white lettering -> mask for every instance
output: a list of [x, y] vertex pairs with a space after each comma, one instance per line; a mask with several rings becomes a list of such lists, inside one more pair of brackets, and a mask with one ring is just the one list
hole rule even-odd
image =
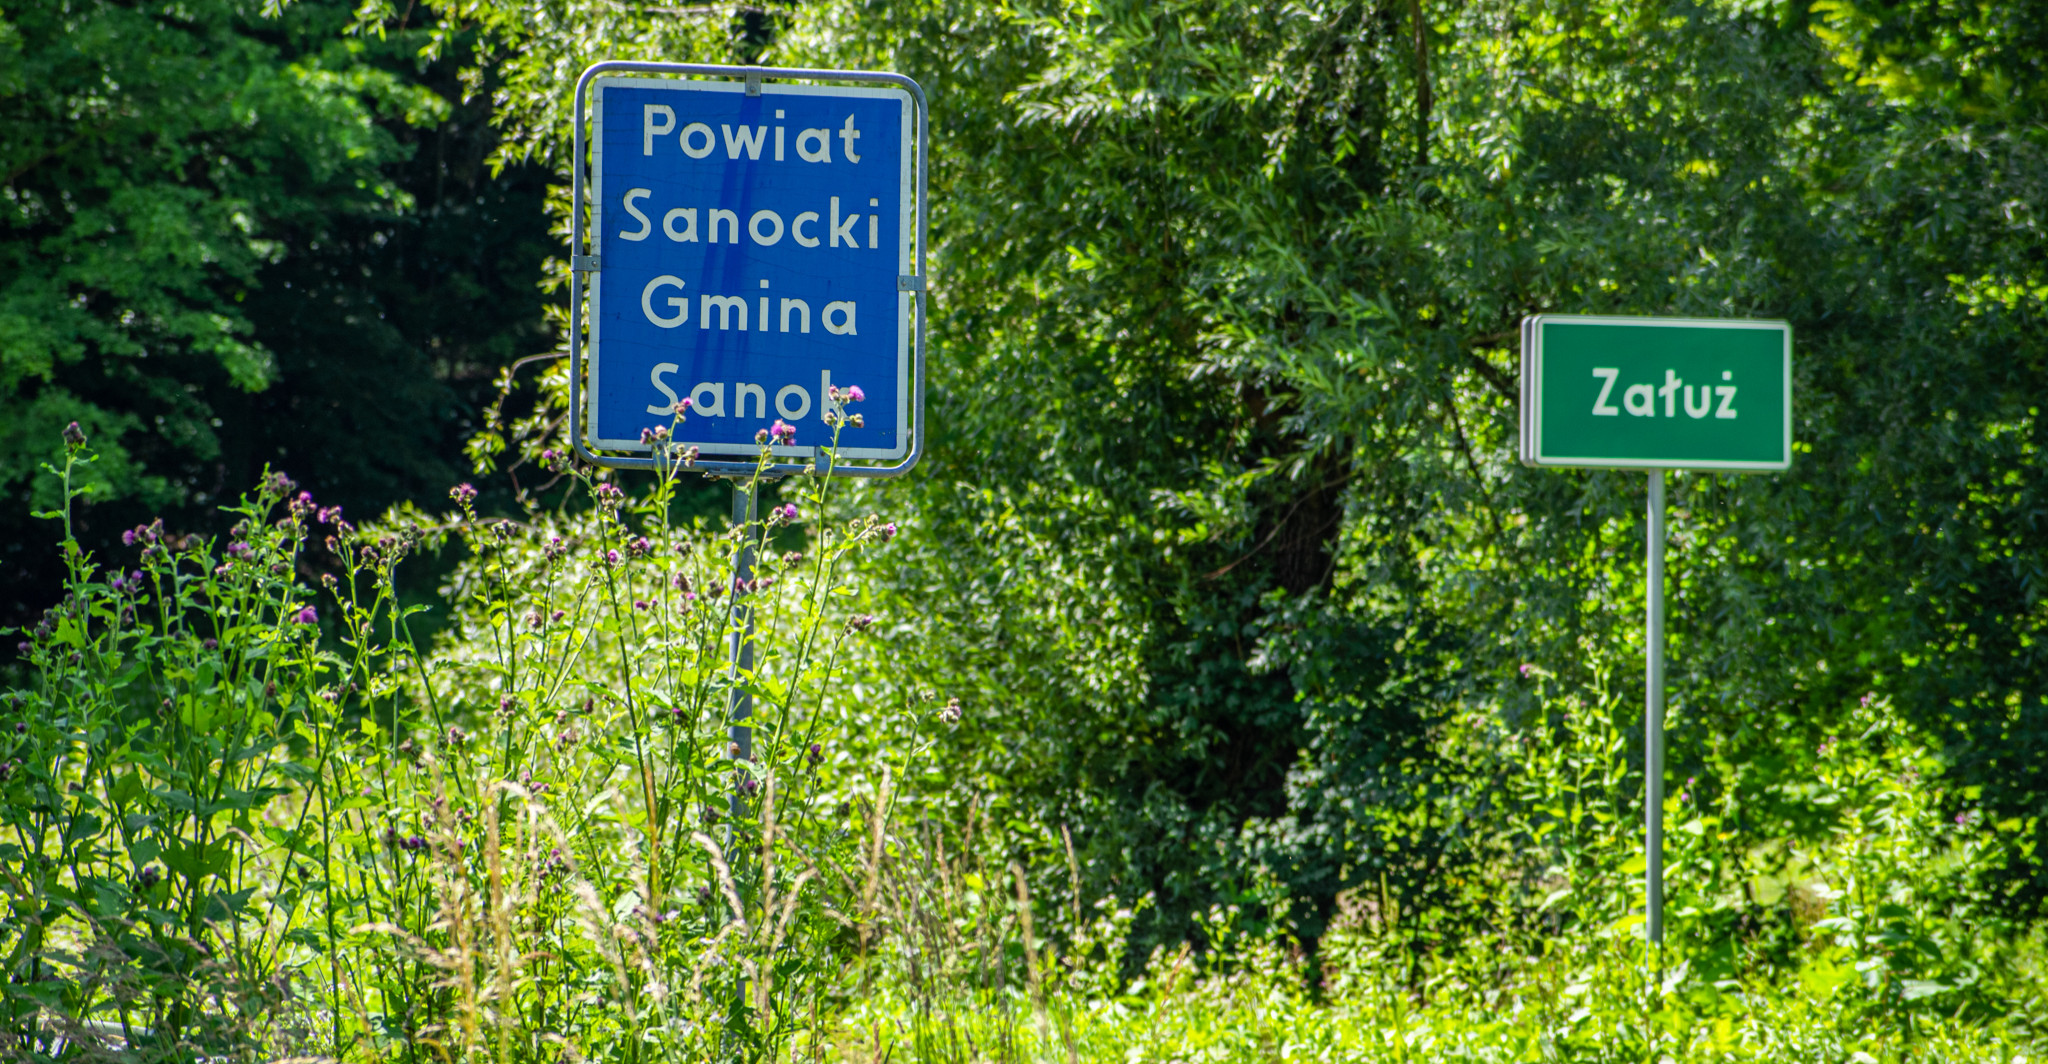
[[[830, 131], [820, 128], [803, 129], [795, 140], [798, 157], [807, 162], [831, 163], [830, 138]], [[815, 147], [807, 149], [806, 144], [814, 144]]]
[[722, 220], [728, 224], [728, 243], [737, 244], [739, 228], [737, 214], [732, 210], [713, 208], [708, 211], [707, 220], [711, 243], [719, 243], [719, 224]]
[[735, 417], [746, 418], [746, 397], [751, 394], [756, 401], [755, 408], [755, 418], [766, 418], [767, 400], [764, 390], [760, 385], [747, 383], [735, 384]]
[[732, 312], [736, 310], [738, 317], [738, 329], [745, 332], [748, 328], [748, 306], [744, 297], [701, 295], [699, 307], [699, 318], [700, 330], [711, 329], [711, 311], [715, 306], [719, 311], [719, 329], [723, 331], [732, 329], [731, 318]]
[[758, 160], [765, 139], [767, 126], [748, 127], [741, 126], [736, 137], [733, 126], [721, 124], [721, 128], [723, 132], [728, 158], [734, 160], [738, 159], [743, 149], [750, 160]]
[[1732, 385], [1718, 385], [1713, 389], [1720, 399], [1720, 403], [1714, 415], [1718, 419], [1735, 419], [1739, 413], [1731, 407], [1737, 393], [1737, 387]]
[[849, 114], [839, 134], [842, 140], [843, 152], [849, 163], [858, 164], [861, 158], [854, 152], [854, 142], [861, 136], [854, 126], [854, 116]]
[[1668, 418], [1676, 418], [1676, 401], [1677, 393], [1683, 382], [1677, 376], [1673, 370], [1666, 369], [1665, 382], [1658, 390], [1664, 400], [1664, 416]]
[[637, 232], [620, 231], [618, 235], [620, 239], [637, 242], [645, 239], [651, 234], [651, 223], [648, 217], [635, 207], [635, 200], [651, 196], [651, 190], [643, 188], [628, 189], [623, 199], [623, 208], [641, 224]]
[[[676, 208], [667, 212], [663, 219], [663, 231], [673, 242], [697, 242], [697, 208]], [[685, 223], [685, 228], [679, 233], [673, 226], [679, 216]]]
[[835, 405], [829, 399], [832, 393], [832, 388], [830, 369], [821, 370], [819, 396], [824, 397], [824, 401], [820, 405], [821, 420], [831, 413]]
[[[1684, 408], [1687, 415], [1694, 419], [1705, 418], [1710, 411], [1713, 397], [1711, 385], [1697, 387], [1687, 384], [1684, 389]], [[1699, 393], [1699, 402], [1695, 406], [1694, 395], [1696, 389]]]
[[[725, 387], [723, 383], [704, 382], [696, 385], [691, 392], [692, 412], [700, 416], [709, 417], [724, 417], [723, 403]], [[712, 398], [708, 404], [704, 396], [708, 390]]]
[[815, 212], [806, 211], [795, 216], [790, 225], [791, 236], [801, 246], [808, 248], [818, 246], [821, 242], [818, 238], [806, 236], [802, 228], [808, 223], [818, 221], [820, 216]]
[[[764, 246], [773, 246], [783, 238], [784, 224], [780, 216], [772, 210], [758, 210], [751, 216], [748, 226], [749, 235], [755, 243]], [[764, 236], [762, 232], [762, 224], [764, 220], [773, 223], [772, 234]]]
[[1637, 384], [1627, 387], [1624, 396], [1624, 406], [1630, 415], [1641, 417], [1655, 417], [1655, 388], [1649, 384]]
[[[827, 332], [837, 335], [857, 335], [855, 314], [857, 309], [852, 301], [833, 301], [826, 304], [820, 316], [823, 325]], [[835, 325], [834, 318], [835, 312], [841, 316], [841, 320]]]
[[[801, 419], [809, 412], [812, 402], [809, 393], [799, 385], [791, 384], [780, 389], [775, 395], [775, 406], [779, 416], [793, 422]], [[793, 408], [787, 400], [793, 395], [801, 402]]]
[[[784, 161], [784, 127], [776, 126], [774, 134], [773, 160], [779, 162]], [[778, 111], [777, 118], [782, 117], [782, 112]]]
[[783, 298], [780, 301], [780, 331], [786, 333], [790, 331], [790, 317], [792, 309], [799, 313], [799, 331], [807, 335], [811, 330], [811, 311], [807, 302], [801, 299]]
[[1618, 416], [1620, 411], [1608, 401], [1619, 374], [1619, 368], [1597, 367], [1592, 369], [1592, 375], [1602, 379], [1604, 383], [1592, 409], [1593, 416]]
[[[676, 117], [671, 106], [660, 104], [648, 104], [643, 107], [643, 155], [651, 156], [653, 152], [653, 144], [656, 137], [665, 135], [673, 131], [675, 127]], [[658, 127], [653, 122], [658, 114], [664, 119], [664, 123]]]
[[668, 296], [665, 303], [676, 312], [668, 317], [657, 315], [652, 304], [653, 295], [661, 286], [671, 286], [681, 289], [686, 285], [681, 279], [672, 275], [661, 275], [650, 281], [643, 289], [641, 300], [644, 315], [653, 324], [660, 328], [669, 329], [681, 326], [688, 318], [688, 301], [686, 296]]
[[[700, 122], [694, 122], [683, 128], [679, 139], [681, 148], [685, 154], [694, 159], [706, 158], [716, 146], [716, 136], [707, 124]], [[694, 139], [700, 133], [703, 138], [702, 148], [695, 146]]]
[[664, 362], [655, 365], [650, 374], [650, 382], [667, 400], [665, 405], [649, 405], [645, 411], [650, 414], [664, 414], [673, 415], [675, 406], [679, 401], [679, 397], [662, 379], [666, 374], [674, 372], [680, 368], [677, 364]]
[[849, 247], [859, 248], [852, 234], [852, 227], [861, 216], [857, 214], [848, 215], [842, 223], [839, 211], [840, 199], [836, 196], [830, 198], [830, 209], [831, 219], [828, 227], [830, 232], [830, 247], [839, 248], [842, 238]]

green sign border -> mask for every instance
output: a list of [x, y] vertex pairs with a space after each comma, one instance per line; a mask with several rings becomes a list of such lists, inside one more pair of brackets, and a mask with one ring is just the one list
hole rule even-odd
[[[1521, 407], [1520, 458], [1528, 466], [1628, 470], [1708, 470], [1730, 472], [1775, 472], [1789, 469], [1793, 453], [1792, 420], [1792, 328], [1789, 322], [1773, 319], [1712, 319], [1645, 316], [1540, 314], [1525, 316], [1521, 322]], [[1636, 460], [1621, 461], [1593, 458], [1544, 457], [1541, 450], [1541, 411], [1542, 324], [1551, 322], [1614, 326], [1780, 330], [1783, 337], [1784, 406], [1782, 459], [1774, 462], [1677, 460]]]

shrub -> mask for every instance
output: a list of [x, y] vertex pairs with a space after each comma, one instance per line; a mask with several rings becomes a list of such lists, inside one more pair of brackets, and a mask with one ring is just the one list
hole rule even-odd
[[[549, 454], [590, 505], [511, 520], [480, 516], [465, 485], [442, 521], [406, 513], [361, 530], [275, 473], [240, 503], [233, 538], [224, 547], [149, 525], [134, 531], [138, 570], [104, 569], [66, 536], [67, 596], [23, 642], [29, 682], [8, 694], [4, 864], [13, 880], [0, 945], [11, 966], [4, 1005], [14, 1052], [125, 1047], [165, 1059], [306, 1050], [349, 1057], [488, 1055], [540, 1060], [765, 1058], [814, 1023], [833, 964], [860, 937], [861, 883], [850, 854], [884, 832], [890, 813], [886, 780], [860, 801], [861, 767], [836, 755], [832, 715], [859, 698], [841, 663], [872, 619], [850, 610], [846, 558], [887, 541], [896, 528], [874, 515], [832, 521], [831, 479], [807, 481], [764, 515], [723, 529], [667, 520], [677, 480], [694, 460], [663, 442], [656, 487], [636, 500], [605, 476]], [[422, 607], [399, 604], [392, 574], [422, 551], [451, 542], [468, 550], [449, 587], [455, 614], [443, 649], [429, 652], [411, 630]], [[93, 460], [81, 439], [69, 449], [64, 481]], [[320, 605], [298, 577], [316, 577], [329, 595]]]

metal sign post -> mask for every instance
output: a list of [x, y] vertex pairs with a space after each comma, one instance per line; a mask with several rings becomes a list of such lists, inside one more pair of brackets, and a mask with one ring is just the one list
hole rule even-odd
[[1646, 836], [1646, 936], [1653, 947], [1661, 946], [1663, 935], [1663, 847], [1664, 755], [1664, 575], [1666, 499], [1664, 470], [1649, 471], [1646, 602], [1644, 747]]
[[1533, 466], [1648, 470], [1644, 736], [1646, 938], [1660, 971], [1663, 936], [1663, 807], [1664, 801], [1666, 469], [1759, 472], [1789, 469], [1792, 452], [1791, 329], [1779, 321], [1540, 315], [1522, 321], [1521, 460]]
[[[743, 530], [736, 558], [733, 585], [729, 593], [729, 625], [731, 629], [729, 653], [729, 673], [733, 687], [728, 713], [729, 733], [737, 760], [746, 761], [753, 757], [752, 728], [745, 723], [751, 716], [752, 698], [740, 685], [743, 674], [753, 669], [755, 616], [746, 591], [753, 581], [756, 561], [753, 543], [753, 525], [759, 519], [758, 482], [745, 482], [733, 479], [732, 525]], [[736, 787], [730, 801], [730, 814], [736, 821], [744, 809], [741, 792]]]

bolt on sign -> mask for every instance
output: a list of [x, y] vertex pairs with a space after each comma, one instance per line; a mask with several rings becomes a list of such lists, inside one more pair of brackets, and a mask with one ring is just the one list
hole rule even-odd
[[[865, 400], [845, 410], [863, 421], [839, 430], [838, 458], [896, 460], [898, 466], [845, 468], [838, 472], [880, 476], [910, 468], [921, 437], [922, 364], [923, 98], [912, 81], [894, 74], [602, 62], [584, 76], [591, 104], [589, 240], [594, 256], [578, 256], [578, 276], [589, 275], [588, 394], [579, 405], [592, 451], [648, 452], [642, 431], [670, 426], [678, 405], [688, 404], [674, 443], [697, 446], [703, 455], [753, 458], [758, 433], [780, 420], [797, 428], [796, 445], [772, 448], [777, 458], [804, 459], [834, 439], [832, 390], [860, 385]], [[805, 78], [883, 82], [880, 86], [791, 83]], [[643, 76], [648, 72], [716, 73], [723, 78]]]
[[1528, 465], [1607, 468], [1775, 471], [1788, 468], [1791, 460], [1791, 329], [1780, 321], [1550, 315], [1527, 317], [1522, 324], [1523, 373], [1521, 458]]

